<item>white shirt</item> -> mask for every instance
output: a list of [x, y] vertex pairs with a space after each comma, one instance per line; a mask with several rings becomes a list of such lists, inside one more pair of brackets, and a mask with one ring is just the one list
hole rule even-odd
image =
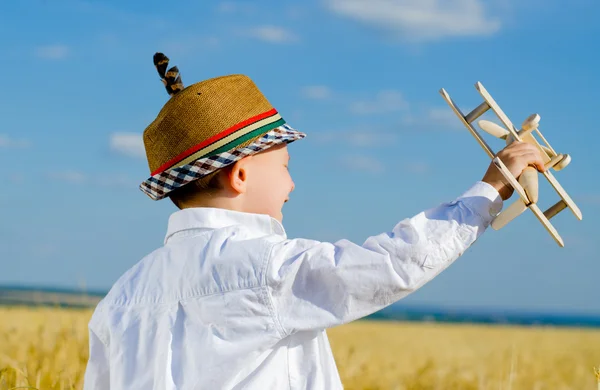
[[306, 239], [288, 239], [281, 223], [269, 216], [208, 208], [179, 209], [170, 216], [164, 245], [145, 257], [122, 276], [98, 305], [89, 323], [90, 355], [85, 375], [84, 390], [219, 389], [343, 389], [326, 333], [327, 328], [347, 323], [373, 313], [397, 301], [418, 289], [448, 267], [485, 231], [504, 203], [496, 190], [485, 182], [477, 182], [455, 200], [402, 220], [390, 230], [370, 237], [361, 245], [346, 240], [330, 243]]

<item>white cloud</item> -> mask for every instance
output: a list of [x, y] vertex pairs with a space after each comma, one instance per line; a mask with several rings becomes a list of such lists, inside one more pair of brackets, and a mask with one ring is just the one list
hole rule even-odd
[[345, 17], [384, 29], [408, 41], [431, 41], [446, 37], [467, 36], [484, 36], [493, 34], [499, 31], [501, 25], [499, 20], [486, 16], [483, 4], [480, 0], [324, 0], [331, 11]]
[[326, 86], [318, 85], [313, 86], [307, 86], [302, 89], [302, 95], [307, 98], [317, 100], [322, 100], [330, 98], [332, 96], [332, 92], [330, 88]]
[[144, 158], [146, 154], [144, 145], [142, 135], [137, 133], [114, 133], [110, 135], [109, 144], [110, 142], [110, 149], [116, 152], [127, 156], [139, 158]]
[[425, 110], [425, 112], [417, 116], [411, 114], [404, 117], [404, 123], [410, 125], [417, 125], [419, 128], [427, 130], [461, 130], [466, 129], [460, 120], [452, 110], [453, 109], [442, 107], [430, 107]]
[[253, 37], [267, 42], [274, 43], [289, 43], [297, 41], [299, 39], [293, 33], [283, 28], [275, 26], [265, 25], [266, 26], [261, 26], [248, 30], [248, 34]]
[[30, 142], [28, 140], [22, 139], [14, 139], [7, 135], [0, 134], [0, 148], [26, 148], [30, 146]]
[[417, 114], [411, 113], [403, 117], [402, 121], [404, 125], [409, 125], [413, 129], [425, 130], [458, 131], [466, 129], [454, 112], [450, 108], [440, 107], [429, 107]]
[[346, 168], [355, 171], [360, 171], [369, 173], [376, 174], [380, 173], [384, 171], [384, 164], [380, 161], [374, 158], [366, 156], [356, 155], [346, 156], [340, 158], [340, 163]]
[[60, 60], [65, 58], [69, 55], [70, 51], [69, 47], [63, 44], [57, 44], [53, 45], [48, 45], [35, 48], [35, 54], [39, 57], [44, 59], [53, 60]]
[[69, 171], [57, 171], [51, 172], [47, 175], [50, 179], [68, 182], [73, 183], [81, 183], [87, 181], [87, 176], [81, 172], [68, 170]]
[[64, 171], [55, 171], [47, 173], [47, 177], [53, 180], [76, 184], [88, 183], [96, 186], [114, 188], [137, 189], [142, 180], [135, 180], [120, 173], [116, 174], [103, 174], [91, 176], [91, 175], [78, 171], [70, 170], [66, 170]]
[[442, 108], [430, 108], [427, 112], [427, 119], [431, 121], [436, 124], [445, 125], [449, 127], [457, 128], [461, 128], [464, 126], [460, 120], [452, 110], [450, 107], [446, 107]]
[[351, 112], [358, 115], [379, 114], [390, 112], [394, 112], [407, 109], [408, 107], [408, 103], [400, 92], [392, 90], [380, 91], [374, 101], [361, 101], [353, 103], [350, 108]]

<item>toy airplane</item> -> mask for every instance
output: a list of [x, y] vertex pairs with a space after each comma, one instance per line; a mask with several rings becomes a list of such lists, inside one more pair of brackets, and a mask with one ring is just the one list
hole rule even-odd
[[[582, 220], [582, 213], [576, 205], [549, 170], [551, 168], [558, 171], [566, 167], [571, 161], [571, 156], [557, 153], [548, 143], [539, 130], [540, 115], [536, 114], [529, 116], [523, 123], [520, 130], [516, 129], [512, 123], [480, 82], [476, 82], [475, 87], [484, 99], [482, 103], [465, 116], [442, 87], [440, 93], [462, 122], [472, 134], [519, 196], [517, 200], [496, 216], [490, 225], [496, 230], [500, 229], [527, 209], [531, 210], [561, 248], [565, 243], [549, 220], [568, 207], [578, 220]], [[539, 148], [547, 170], [541, 173], [535, 167], [529, 167], [524, 170], [517, 180], [510, 172], [472, 125], [474, 121], [490, 109], [497, 115], [506, 128], [490, 121], [480, 120], [478, 124], [482, 130], [498, 138], [505, 140], [507, 145], [516, 140], [529, 143]], [[554, 188], [561, 198], [558, 202], [542, 212], [538, 206], [538, 173], [542, 174]], [[546, 145], [541, 145], [533, 135], [534, 130]]]

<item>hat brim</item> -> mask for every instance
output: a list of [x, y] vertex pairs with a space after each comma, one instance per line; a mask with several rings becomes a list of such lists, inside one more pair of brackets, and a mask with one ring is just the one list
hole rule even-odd
[[150, 177], [140, 184], [139, 188], [153, 200], [159, 200], [167, 197], [170, 192], [190, 182], [201, 178], [217, 170], [227, 166], [247, 156], [258, 153], [276, 145], [284, 143], [289, 143], [304, 138], [306, 134], [296, 130], [288, 125], [284, 124], [268, 132], [251, 144], [243, 148], [232, 150], [208, 157], [198, 159], [182, 166], [166, 170]]

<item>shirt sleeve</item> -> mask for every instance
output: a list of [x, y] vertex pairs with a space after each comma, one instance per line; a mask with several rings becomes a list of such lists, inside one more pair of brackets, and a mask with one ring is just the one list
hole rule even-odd
[[331, 243], [305, 239], [288, 239], [272, 244], [266, 270], [266, 286], [276, 324], [283, 337], [292, 333], [305, 330], [323, 329], [347, 323], [373, 313], [405, 297], [431, 280], [449, 266], [471, 246], [487, 228], [494, 217], [502, 210], [503, 202], [497, 190], [489, 184], [479, 181], [452, 202], [443, 203], [409, 218], [402, 220], [389, 231], [369, 237], [361, 246], [344, 239]]
[[108, 348], [102, 340], [97, 335], [92, 328], [89, 328], [89, 356], [86, 369], [84, 376], [84, 383], [83, 390], [103, 390], [110, 389], [110, 371], [109, 352]]

